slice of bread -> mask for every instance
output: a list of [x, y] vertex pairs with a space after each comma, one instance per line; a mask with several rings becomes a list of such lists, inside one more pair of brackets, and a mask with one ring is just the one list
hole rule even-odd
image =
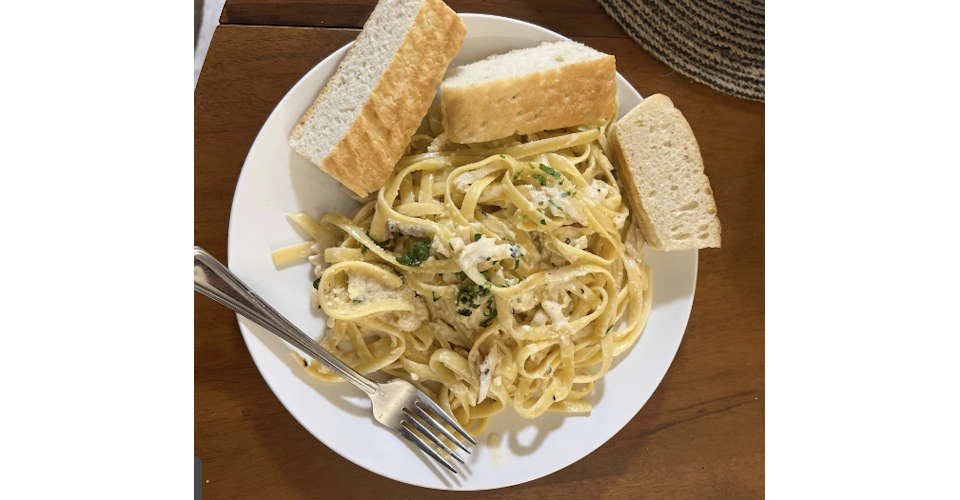
[[545, 42], [536, 47], [510, 51], [453, 69], [441, 85], [440, 96], [444, 128], [450, 140], [457, 143], [473, 143], [494, 140], [517, 134], [524, 134], [572, 126], [600, 124], [614, 117], [617, 111], [615, 58], [573, 41]]
[[656, 94], [647, 98], [615, 123], [610, 134], [610, 145], [624, 190], [643, 235], [649, 245], [656, 249], [669, 251], [717, 247], [721, 246], [721, 229], [716, 206], [696, 139], [688, 122], [667, 96]]
[[379, 189], [390, 175], [431, 104], [448, 65], [461, 46], [466, 32], [465, 26], [457, 14], [440, 0], [381, 0], [374, 9], [357, 39], [317, 97], [301, 118], [290, 137], [291, 147], [361, 197]]

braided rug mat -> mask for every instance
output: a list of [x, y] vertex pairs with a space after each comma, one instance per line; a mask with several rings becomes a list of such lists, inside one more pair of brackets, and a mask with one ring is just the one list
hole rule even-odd
[[622, 26], [629, 36], [656, 57], [678, 72], [719, 91], [742, 98], [760, 101], [764, 101], [764, 0], [597, 0], [600, 5]]

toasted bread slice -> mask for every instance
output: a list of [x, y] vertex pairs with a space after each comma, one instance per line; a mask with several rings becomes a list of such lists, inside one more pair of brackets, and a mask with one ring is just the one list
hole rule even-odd
[[381, 0], [372, 12], [359, 36], [314, 102], [305, 112], [290, 136], [291, 147], [361, 197], [379, 189], [390, 175], [431, 104], [448, 65], [461, 46], [466, 32], [465, 25], [455, 12], [439, 0]]
[[544, 42], [536, 47], [515, 50], [452, 69], [441, 85], [440, 96], [444, 128], [450, 140], [457, 143], [475, 143], [498, 139], [517, 134], [524, 134], [579, 125], [601, 124], [615, 116], [617, 110], [615, 58], [573, 41]]
[[721, 229], [716, 206], [709, 180], [705, 174], [702, 157], [693, 131], [685, 118], [668, 97], [660, 93], [648, 97], [613, 125], [610, 137], [610, 144], [619, 173], [619, 180], [623, 186], [635, 218], [648, 245], [659, 250], [682, 250], [721, 246]]

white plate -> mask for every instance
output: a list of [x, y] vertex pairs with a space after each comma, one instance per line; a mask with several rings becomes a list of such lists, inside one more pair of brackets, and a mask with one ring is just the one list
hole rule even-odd
[[[663, 378], [681, 341], [692, 304], [696, 277], [697, 251], [671, 253], [647, 252], [655, 283], [652, 310], [645, 332], [631, 350], [618, 358], [609, 373], [597, 384], [591, 399], [595, 406], [590, 416], [567, 416], [549, 413], [536, 420], [523, 420], [510, 409], [493, 419], [478, 448], [468, 460], [468, 471], [454, 478], [371, 418], [367, 397], [347, 384], [326, 384], [311, 379], [293, 362], [287, 346], [271, 335], [241, 318], [239, 329], [263, 378], [289, 412], [315, 437], [348, 460], [375, 473], [410, 484], [439, 489], [477, 490], [504, 487], [532, 480], [572, 464], [602, 445], [636, 415]], [[287, 142], [290, 131], [345, 54], [345, 45], [310, 70], [283, 98], [267, 120], [253, 144], [240, 175], [231, 212], [228, 247], [230, 268], [279, 310], [308, 333], [320, 337], [325, 320], [308, 306], [312, 277], [309, 264], [277, 271], [271, 263], [270, 251], [302, 240], [285, 220], [283, 214], [304, 211], [315, 217], [331, 211], [351, 215], [357, 205], [339, 184], [290, 150]], [[462, 14], [468, 33], [454, 64], [463, 64], [489, 55], [565, 37], [537, 26], [512, 19], [488, 15]], [[621, 115], [640, 102], [641, 97], [620, 74], [617, 79]], [[501, 436], [499, 447], [487, 447], [489, 432]]]

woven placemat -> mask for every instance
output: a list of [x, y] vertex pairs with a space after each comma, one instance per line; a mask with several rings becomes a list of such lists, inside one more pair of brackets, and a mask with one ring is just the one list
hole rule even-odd
[[619, 23], [630, 36], [653, 55], [681, 74], [725, 93], [750, 100], [764, 101], [764, 0], [598, 0], [599, 4]]

